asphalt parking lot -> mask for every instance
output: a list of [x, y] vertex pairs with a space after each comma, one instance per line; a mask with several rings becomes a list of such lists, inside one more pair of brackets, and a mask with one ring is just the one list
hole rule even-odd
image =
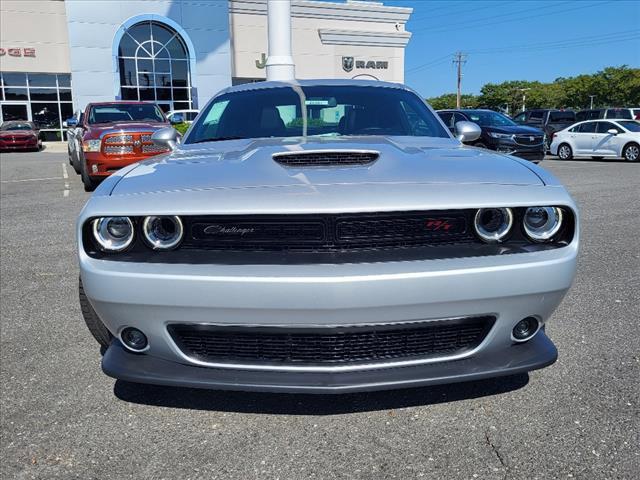
[[156, 479], [218, 478], [223, 479], [370, 479], [385, 478], [484, 479], [529, 478], [634, 479], [640, 473], [640, 220], [640, 165], [620, 162], [572, 161], [546, 161], [542, 163], [566, 184], [582, 210], [582, 250], [576, 284], [548, 324], [548, 332], [558, 347], [560, 358], [552, 367], [528, 375], [439, 387], [329, 397], [218, 392], [135, 385], [113, 380], [100, 373], [100, 352], [83, 323], [78, 305], [74, 221], [88, 196], [63, 154], [46, 152], [1, 154], [1, 334], [0, 367], [2, 448], [1, 478]]

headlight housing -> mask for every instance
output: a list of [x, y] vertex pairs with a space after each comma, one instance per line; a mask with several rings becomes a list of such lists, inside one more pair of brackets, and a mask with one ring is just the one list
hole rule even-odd
[[183, 236], [183, 224], [178, 216], [149, 216], [144, 218], [142, 225], [142, 230], [144, 238], [148, 245], [155, 250], [170, 250], [177, 247], [181, 241]]
[[528, 237], [537, 242], [542, 242], [550, 240], [556, 235], [562, 226], [563, 218], [563, 213], [559, 207], [530, 207], [526, 209], [523, 220], [524, 230]]
[[134, 236], [134, 229], [132, 221], [127, 217], [101, 217], [93, 220], [93, 235], [101, 250], [109, 252], [119, 252], [125, 250], [133, 242]]
[[514, 135], [510, 134], [506, 134], [493, 132], [488, 132], [489, 136], [493, 137], [491, 138], [502, 139], [512, 139]]
[[99, 139], [89, 139], [91, 140], [86, 140], [82, 142], [82, 147], [84, 152], [99, 152], [101, 148], [101, 140]]
[[477, 211], [475, 216], [474, 227], [477, 234], [482, 240], [488, 243], [497, 243], [502, 241], [509, 233], [512, 227], [514, 220], [513, 213], [510, 208], [484, 208]]

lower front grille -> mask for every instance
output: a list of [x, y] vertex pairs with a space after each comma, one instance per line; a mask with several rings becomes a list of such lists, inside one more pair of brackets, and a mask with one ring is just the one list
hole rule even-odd
[[400, 324], [301, 328], [275, 327], [255, 327], [179, 324], [168, 325], [168, 331], [177, 345], [186, 356], [202, 362], [221, 364], [301, 366], [334, 366], [356, 364], [368, 364], [456, 355], [474, 349], [483, 341], [494, 322], [495, 318], [490, 316]]

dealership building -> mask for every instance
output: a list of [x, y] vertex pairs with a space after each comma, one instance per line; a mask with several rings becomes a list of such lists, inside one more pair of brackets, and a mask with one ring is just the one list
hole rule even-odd
[[[120, 100], [143, 100], [156, 102], [163, 110], [199, 108], [221, 89], [231, 85], [264, 80], [267, 50], [267, 0], [1, 0], [0, 5], [0, 70], [1, 74], [0, 121], [19, 119], [33, 121], [38, 125], [45, 141], [64, 139], [63, 121], [90, 102]], [[292, 0], [292, 46], [297, 78], [359, 78], [404, 82], [404, 52], [411, 35], [404, 29], [413, 9], [386, 5], [377, 1], [334, 1]]]

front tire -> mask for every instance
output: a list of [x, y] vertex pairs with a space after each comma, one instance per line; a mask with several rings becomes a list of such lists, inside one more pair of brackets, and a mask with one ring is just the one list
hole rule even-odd
[[81, 168], [81, 177], [84, 187], [85, 192], [93, 192], [98, 185], [98, 181], [92, 179], [88, 174], [86, 168], [86, 162], [83, 161]]
[[622, 154], [622, 158], [630, 162], [635, 162], [639, 160], [640, 156], [640, 146], [635, 143], [630, 143], [624, 147]]
[[83, 287], [82, 280], [79, 278], [79, 300], [82, 314], [85, 322], [90, 332], [94, 338], [100, 345], [103, 350], [109, 347], [113, 337], [109, 331], [104, 325], [91, 305], [85, 294]]
[[562, 160], [571, 160], [573, 157], [573, 153], [571, 148], [569, 144], [563, 143], [558, 148], [558, 157]]

